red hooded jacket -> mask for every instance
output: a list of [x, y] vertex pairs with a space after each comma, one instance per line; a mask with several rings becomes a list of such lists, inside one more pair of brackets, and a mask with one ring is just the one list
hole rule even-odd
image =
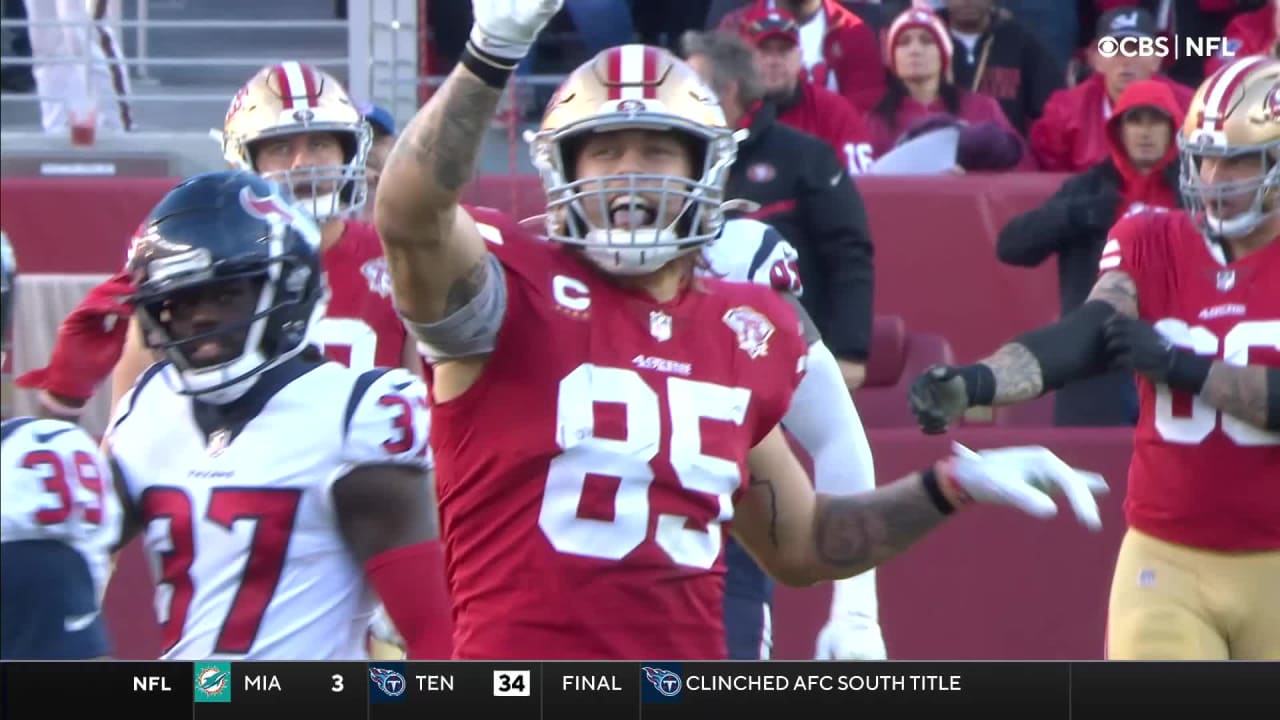
[[[1104, 75], [1095, 73], [1075, 87], [1057, 91], [1051, 95], [1040, 118], [1031, 125], [1029, 136], [1031, 149], [1042, 170], [1053, 172], [1081, 172], [1107, 157], [1108, 151], [1105, 128], [1107, 121], [1111, 116]], [[1168, 86], [1182, 112], [1189, 107], [1194, 91], [1161, 75], [1156, 75], [1150, 79]]]
[[[1144, 207], [1177, 208], [1178, 188], [1170, 185], [1164, 171], [1178, 156], [1176, 137], [1185, 115], [1168, 84], [1153, 80], [1133, 82], [1121, 95], [1106, 125], [1106, 143], [1112, 162], [1122, 179], [1116, 220]], [[1143, 106], [1153, 107], [1167, 114], [1173, 122], [1173, 133], [1166, 151], [1159, 161], [1145, 173], [1138, 170], [1131, 164], [1121, 136], [1123, 117], [1128, 110]]]
[[1226, 52], [1232, 53], [1229, 57], [1224, 53], [1205, 59], [1205, 77], [1238, 58], [1251, 55], [1275, 55], [1280, 40], [1275, 33], [1275, 17], [1276, 5], [1269, 1], [1265, 6], [1255, 11], [1240, 14], [1233, 18], [1226, 27], [1224, 32], [1228, 45]]
[[[823, 0], [823, 12], [826, 18], [826, 33], [823, 45], [824, 62], [808, 68], [809, 80], [827, 88], [830, 75], [834, 75], [837, 92], [863, 111], [870, 109], [885, 91], [884, 69], [876, 33], [853, 12], [835, 0]], [[719, 29], [740, 32], [743, 19], [753, 6], [749, 5], [726, 14], [720, 22]]]

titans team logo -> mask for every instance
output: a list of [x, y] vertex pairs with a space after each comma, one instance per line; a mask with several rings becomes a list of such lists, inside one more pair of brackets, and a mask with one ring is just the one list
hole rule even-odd
[[658, 667], [644, 666], [642, 669], [648, 682], [664, 697], [673, 698], [679, 695], [682, 689], [682, 681], [679, 675], [667, 669]]
[[406, 687], [405, 677], [397, 671], [380, 667], [370, 667], [370, 674], [371, 680], [380, 691], [391, 697], [397, 697], [404, 694]]

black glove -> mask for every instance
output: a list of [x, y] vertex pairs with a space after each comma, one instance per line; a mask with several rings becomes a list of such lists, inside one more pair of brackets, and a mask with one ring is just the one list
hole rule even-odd
[[1140, 373], [1153, 382], [1197, 395], [1206, 381], [1213, 359], [1178, 348], [1152, 326], [1144, 321], [1117, 312], [1104, 324], [1104, 335], [1107, 355], [1114, 367]]
[[909, 390], [910, 406], [924, 433], [931, 434], [940, 434], [946, 431], [951, 420], [962, 415], [969, 406], [989, 404], [994, 391], [994, 377], [990, 369], [983, 365], [970, 365], [958, 367], [943, 365], [933, 365], [914, 380]]

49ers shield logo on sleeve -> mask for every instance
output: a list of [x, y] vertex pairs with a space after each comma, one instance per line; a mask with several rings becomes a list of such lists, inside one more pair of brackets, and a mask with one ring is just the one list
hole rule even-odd
[[766, 355], [768, 351], [768, 341], [774, 332], [774, 327], [767, 317], [748, 306], [738, 306], [727, 311], [723, 317], [725, 323], [736, 335], [739, 348], [745, 351], [753, 359]]

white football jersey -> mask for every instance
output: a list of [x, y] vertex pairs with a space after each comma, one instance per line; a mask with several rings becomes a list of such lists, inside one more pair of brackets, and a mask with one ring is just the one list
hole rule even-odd
[[32, 540], [58, 540], [74, 548], [85, 560], [93, 577], [100, 602], [108, 578], [110, 550], [119, 539], [121, 528], [121, 509], [112, 487], [111, 469], [92, 437], [79, 426], [58, 420], [23, 417], [5, 420], [0, 450], [3, 477], [0, 481], [1, 542]]
[[726, 221], [721, 236], [703, 249], [704, 256], [710, 266], [710, 274], [735, 282], [750, 282], [769, 286], [781, 291], [787, 291], [799, 296], [803, 291], [797, 264], [798, 254], [794, 247], [770, 225], [753, 219], [740, 218]]
[[260, 381], [248, 394], [261, 398], [261, 408], [239, 431], [218, 429], [207, 434], [196, 421], [192, 399], [172, 391], [169, 364], [154, 365], [122, 400], [107, 442], [131, 499], [145, 523], [145, 544], [153, 566], [157, 617], [162, 621], [165, 659], [230, 658], [265, 659], [357, 659], [367, 657], [365, 636], [376, 601], [362, 568], [348, 550], [340, 532], [331, 495], [332, 484], [360, 465], [394, 463], [429, 469], [427, 394], [423, 381], [405, 370], [380, 368], [362, 373], [329, 361], [295, 377], [273, 392]]

